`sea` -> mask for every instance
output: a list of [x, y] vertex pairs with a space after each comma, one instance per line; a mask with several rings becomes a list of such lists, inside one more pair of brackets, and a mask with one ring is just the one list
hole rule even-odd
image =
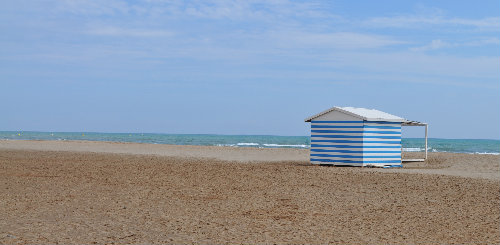
[[[306, 149], [310, 147], [310, 136], [283, 136], [261, 135], [227, 135], [205, 134], [172, 134], [150, 133], [109, 133], [87, 132], [49, 132], [17, 131], [0, 131], [0, 140], [42, 140], [65, 141], [70, 140], [124, 142], [160, 144], [187, 145], [222, 146], [237, 147], [272, 148], [302, 148]], [[447, 152], [477, 154], [487, 154], [500, 155], [500, 140], [482, 139], [450, 139], [428, 138], [428, 152]], [[410, 152], [423, 152], [425, 149], [425, 140], [422, 138], [402, 138], [403, 151]]]

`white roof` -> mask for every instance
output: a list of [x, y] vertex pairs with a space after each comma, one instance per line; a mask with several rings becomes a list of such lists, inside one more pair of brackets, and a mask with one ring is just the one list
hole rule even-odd
[[351, 107], [333, 107], [329, 109], [310, 117], [304, 120], [309, 123], [313, 119], [333, 111], [337, 111], [359, 118], [366, 121], [379, 121], [402, 122], [407, 122], [408, 120], [391, 114], [374, 109], [359, 108]]

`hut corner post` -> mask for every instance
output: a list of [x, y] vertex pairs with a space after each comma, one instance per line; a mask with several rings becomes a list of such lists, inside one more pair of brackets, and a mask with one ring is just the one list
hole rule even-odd
[[426, 124], [425, 127], [425, 158], [423, 159], [427, 159], [428, 155], [428, 124]]

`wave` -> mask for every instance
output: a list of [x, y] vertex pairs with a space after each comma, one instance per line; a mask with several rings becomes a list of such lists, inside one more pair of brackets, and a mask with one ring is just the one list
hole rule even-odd
[[249, 147], [268, 148], [310, 148], [310, 145], [300, 144], [282, 144], [266, 143], [258, 144], [260, 143], [255, 143], [249, 142], [251, 143], [245, 142], [239, 142], [241, 143], [231, 144], [216, 144], [216, 146], [220, 146], [239, 147]]
[[425, 150], [421, 148], [403, 148], [403, 151], [406, 152], [419, 152]]
[[[414, 147], [410, 147], [408, 148], [402, 148], [403, 150], [401, 151], [406, 152], [421, 152], [425, 151], [425, 148]], [[427, 150], [430, 151], [434, 152], [438, 152], [437, 150], [433, 149], [430, 147], [428, 147]]]
[[240, 146], [257, 146], [260, 144], [258, 143], [238, 143], [235, 145]]
[[[488, 155], [500, 155], [500, 153], [496, 152], [471, 152], [453, 151], [440, 150], [429, 148], [427, 149], [431, 152], [442, 153], [462, 153], [469, 154]], [[424, 148], [403, 148], [403, 152], [423, 152], [424, 150]]]
[[237, 145], [235, 144], [215, 144], [215, 146], [231, 147], [237, 147]]
[[469, 154], [473, 154], [488, 155], [500, 155], [500, 153], [485, 152], [474, 152], [476, 153], [471, 153]]
[[235, 144], [215, 144], [215, 146], [237, 147], [245, 147], [250, 146], [250, 147], [254, 146], [258, 146], [261, 144], [255, 143], [237, 143]]

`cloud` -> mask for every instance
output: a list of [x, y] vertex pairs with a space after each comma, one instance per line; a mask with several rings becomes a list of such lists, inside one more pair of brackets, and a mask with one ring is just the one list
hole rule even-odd
[[301, 2], [285, 0], [269, 1], [251, 1], [241, 0], [239, 1], [196, 1], [193, 3], [186, 3], [184, 7], [177, 6], [178, 10], [184, 14], [201, 18], [220, 19], [258, 19], [265, 20], [292, 17], [328, 18], [336, 17], [324, 9], [326, 4], [317, 2]]
[[86, 33], [91, 35], [112, 36], [119, 36], [140, 37], [169, 37], [174, 35], [173, 32], [163, 30], [145, 29], [132, 29], [115, 27], [111, 26], [105, 27], [97, 27], [89, 29]]
[[269, 41], [277, 41], [283, 44], [279, 46], [298, 48], [323, 48], [328, 50], [333, 49], [339, 50], [340, 49], [370, 49], [406, 43], [388, 36], [351, 32], [331, 32], [333, 33], [324, 32], [290, 31], [292, 32], [279, 32], [270, 34]]
[[458, 43], [453, 43], [445, 42], [439, 39], [433, 40], [428, 44], [423, 46], [410, 48], [410, 51], [424, 51], [435, 50], [444, 48], [463, 47], [476, 47], [488, 45], [496, 45], [500, 44], [500, 39], [496, 38], [482, 38], [484, 39], [480, 39], [466, 42]]
[[252, 0], [254, 1], [241, 0], [227, 1], [215, 0], [181, 1], [183, 0], [155, 1], [145, 0], [133, 2], [128, 2], [112, 0], [89, 1], [81, 0], [67, 0], [58, 2], [57, 11], [85, 15], [110, 15], [129, 14], [147, 16], [186, 17], [186, 16], [206, 19], [257, 20], [266, 20], [288, 17], [330, 18], [335, 17], [330, 12], [325, 10], [327, 4], [319, 2], [301, 2], [286, 0]]
[[496, 38], [485, 38], [468, 42], [467, 42], [462, 45], [467, 46], [476, 46], [493, 45], [499, 45], [500, 43], [500, 39], [495, 37]]
[[407, 15], [399, 15], [401, 16], [385, 17], [380, 17], [372, 18], [363, 22], [363, 24], [373, 27], [384, 28], [416, 28], [428, 26], [436, 26], [451, 25], [460, 26], [471, 27], [483, 30], [491, 30], [497, 32], [500, 30], [500, 17], [490, 17], [478, 19], [451, 18], [447, 18], [442, 16], [429, 16]]
[[500, 86], [497, 81], [500, 74], [498, 57], [461, 57], [454, 55], [430, 55], [425, 53], [421, 53], [404, 51], [405, 52], [354, 52], [336, 53], [335, 57], [342, 62], [336, 60], [332, 62], [325, 61], [321, 63], [317, 62], [316, 66], [324, 67], [324, 71], [341, 71], [351, 76], [352, 80], [362, 80], [364, 75], [369, 82], [369, 77], [382, 79], [398, 78], [400, 82], [425, 83], [441, 84], [441, 81], [447, 80], [450, 84], [459, 85], [464, 82], [474, 86], [478, 86], [498, 88]]
[[410, 48], [411, 51], [423, 51], [434, 50], [446, 47], [455, 46], [438, 39], [436, 40], [432, 40], [431, 43], [423, 46], [419, 47]]
[[85, 0], [62, 0], [64, 1], [59, 1], [54, 9], [57, 12], [63, 12], [75, 14], [86, 15], [114, 15], [126, 13], [130, 11], [130, 6], [126, 2], [114, 0], [89, 1]]
[[[253, 76], [260, 71], [266, 71], [269, 77], [273, 76], [280, 77], [285, 73], [291, 74], [300, 73], [306, 80], [314, 75], [327, 80], [337, 75], [324, 72], [342, 71], [353, 76], [353, 81], [361, 73], [369, 74], [396, 75], [414, 77], [433, 76], [452, 80], [458, 77], [489, 79], [498, 78], [498, 54], [492, 46], [480, 53], [472, 52], [463, 53], [458, 47], [476, 47], [500, 44], [499, 38], [476, 34], [456, 36], [427, 33], [409, 41], [413, 26], [446, 25], [460, 25], [453, 30], [463, 30], [467, 27], [488, 28], [500, 25], [497, 18], [466, 19], [462, 18], [446, 18], [440, 15], [425, 16], [419, 15], [373, 18], [366, 23], [384, 27], [391, 26], [404, 27], [408, 30], [388, 32], [366, 28], [355, 21], [338, 23], [339, 19], [323, 10], [321, 4], [280, 1], [188, 1], [168, 1], [122, 2], [107, 0], [97, 2], [76, 0], [64, 2], [63, 12], [51, 13], [51, 18], [39, 18], [47, 24], [41, 28], [26, 29], [37, 33], [36, 38], [23, 42], [10, 42], [3, 45], [10, 45], [12, 52], [0, 58], [7, 62], [12, 59], [32, 60], [28, 56], [34, 57], [42, 63], [51, 62], [64, 65], [70, 59], [76, 64], [124, 67], [134, 70], [159, 68], [155, 72], [169, 78], [169, 72], [181, 80], [194, 69], [218, 76], [226, 76], [228, 80], [245, 76]], [[425, 52], [450, 48], [449, 52], [435, 53]], [[22, 50], [27, 56], [19, 55]], [[98, 35], [105, 38], [91, 38]], [[451, 26], [442, 26], [446, 30]]]

